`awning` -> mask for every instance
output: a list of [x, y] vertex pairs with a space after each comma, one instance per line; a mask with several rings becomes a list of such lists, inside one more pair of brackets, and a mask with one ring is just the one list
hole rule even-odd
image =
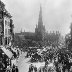
[[1, 48], [6, 55], [10, 58], [12, 58], [13, 54], [13, 53], [4, 47]]

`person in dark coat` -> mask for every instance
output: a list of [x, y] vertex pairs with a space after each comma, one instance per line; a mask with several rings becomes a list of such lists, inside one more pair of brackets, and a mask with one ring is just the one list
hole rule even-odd
[[29, 66], [29, 72], [33, 72], [33, 68], [34, 68], [32, 64]]
[[0, 61], [0, 72], [3, 72], [3, 65]]
[[37, 72], [37, 67], [35, 65], [34, 70], [34, 72]]
[[12, 72], [15, 72], [15, 65], [13, 64]]
[[16, 72], [19, 72], [17, 65], [16, 67]]

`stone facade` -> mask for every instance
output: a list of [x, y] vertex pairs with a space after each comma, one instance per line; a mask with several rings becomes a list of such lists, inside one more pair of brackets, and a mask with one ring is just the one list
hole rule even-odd
[[8, 45], [9, 43], [10, 41], [11, 43], [12, 37], [12, 31], [13, 33], [12, 29], [13, 31], [13, 27], [14, 25], [12, 23], [12, 16], [11, 16], [9, 12], [8, 14], [8, 12], [5, 8], [5, 6], [3, 2], [1, 0], [0, 3], [0, 45]]

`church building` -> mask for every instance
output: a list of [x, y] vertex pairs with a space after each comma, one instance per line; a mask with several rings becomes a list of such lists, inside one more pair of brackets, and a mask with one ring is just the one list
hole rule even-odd
[[42, 14], [42, 7], [40, 6], [39, 16], [38, 20], [38, 24], [36, 25], [35, 32], [27, 32], [15, 33], [15, 35], [19, 36], [19, 37], [24, 39], [27, 40], [39, 41], [43, 41], [44, 40], [45, 32], [45, 26], [43, 25]]
[[35, 32], [36, 37], [38, 41], [43, 41], [44, 40], [45, 32], [45, 26], [43, 25], [42, 14], [42, 9], [40, 5], [40, 10], [38, 22], [38, 25], [36, 25]]

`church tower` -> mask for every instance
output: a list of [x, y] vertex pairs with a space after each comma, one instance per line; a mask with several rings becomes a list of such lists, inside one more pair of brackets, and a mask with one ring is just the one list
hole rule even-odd
[[40, 9], [38, 22], [38, 27], [40, 30], [43, 26], [42, 15], [42, 7], [40, 5]]
[[40, 6], [39, 16], [38, 21], [38, 25], [36, 25], [35, 33], [36, 35], [38, 40], [42, 41], [44, 37], [45, 31], [45, 26], [43, 25], [42, 14], [42, 7]]

